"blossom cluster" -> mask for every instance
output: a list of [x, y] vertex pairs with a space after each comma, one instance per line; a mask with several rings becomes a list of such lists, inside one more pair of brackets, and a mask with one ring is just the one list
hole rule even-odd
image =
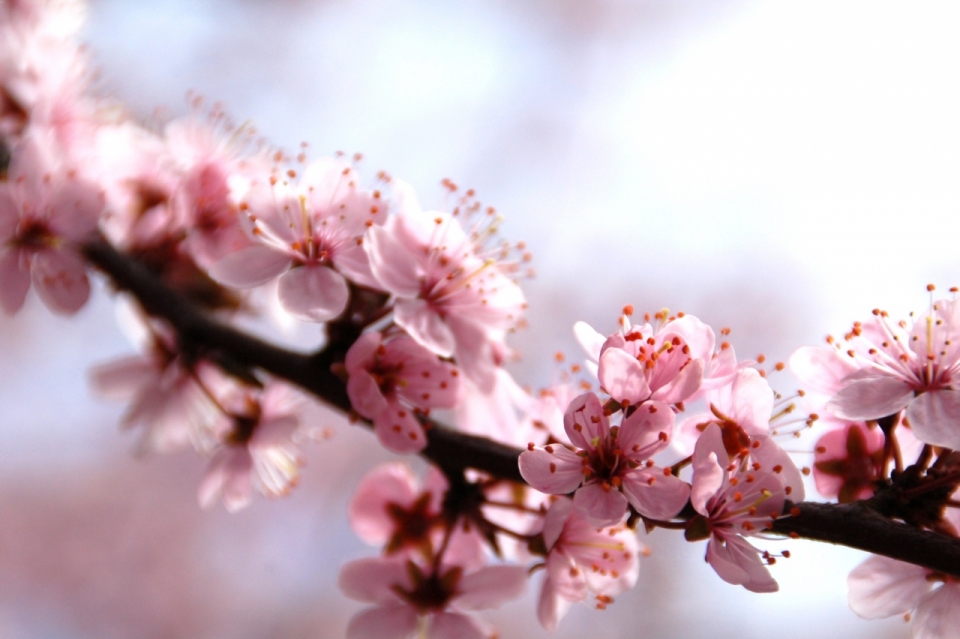
[[[411, 186], [384, 173], [365, 179], [359, 156], [310, 159], [304, 146], [294, 156], [270, 147], [248, 126], [235, 127], [220, 107], [193, 98], [190, 115], [150, 128], [90, 91], [87, 61], [75, 39], [84, 7], [72, 0], [0, 0], [0, 310], [17, 314], [32, 290], [53, 313], [76, 314], [91, 298], [91, 267], [99, 266], [119, 289], [131, 287], [93, 257], [104, 245], [135, 265], [137, 272], [216, 327], [259, 321], [275, 332], [294, 321], [317, 327], [324, 346], [310, 354], [271, 350], [271, 357], [295, 360], [292, 366], [252, 364], [232, 341], [207, 342], [142, 293], [119, 297], [118, 313], [141, 353], [96, 367], [90, 376], [99, 394], [129, 402], [122, 424], [137, 431], [139, 451], [162, 453], [189, 447], [210, 460], [197, 500], [235, 511], [251, 505], [254, 494], [283, 497], [299, 482], [302, 445], [311, 432], [310, 404], [320, 399], [371, 430], [382, 446], [398, 455], [421, 454], [432, 463], [421, 483], [404, 462], [371, 470], [356, 489], [348, 515], [356, 534], [382, 552], [342, 566], [339, 583], [346, 596], [369, 605], [349, 622], [347, 637], [490, 637], [496, 631], [474, 613], [522, 596], [531, 575], [538, 575], [537, 619], [552, 631], [576, 602], [603, 609], [637, 584], [643, 557], [651, 553], [637, 530], [674, 529], [696, 544], [721, 580], [761, 594], [778, 590], [770, 567], [790, 552], [759, 549], [758, 540], [783, 539], [779, 524], [798, 515], [809, 473], [820, 496], [843, 503], [888, 504], [883, 516], [919, 530], [957, 538], [960, 476], [960, 306], [955, 299], [932, 299], [929, 309], [911, 321], [893, 322], [883, 310], [824, 347], [801, 347], [788, 364], [805, 389], [786, 396], [772, 389], [763, 358], [740, 360], [726, 337], [692, 315], [664, 310], [634, 321], [634, 308], [625, 306], [616, 330], [606, 335], [581, 322], [573, 328], [586, 356], [539, 393], [519, 385], [505, 366], [515, 358], [509, 336], [524, 325], [525, 298], [520, 283], [529, 271], [527, 247], [498, 238], [499, 214], [446, 179], [444, 205], [423, 207]], [[865, 618], [915, 612], [913, 631], [918, 638], [953, 636], [960, 610], [955, 575], [875, 555], [850, 574], [850, 607]], [[517, 463], [500, 474], [433, 443], [447, 430], [486, 438]], [[801, 469], [782, 445], [808, 432], [817, 436]]]

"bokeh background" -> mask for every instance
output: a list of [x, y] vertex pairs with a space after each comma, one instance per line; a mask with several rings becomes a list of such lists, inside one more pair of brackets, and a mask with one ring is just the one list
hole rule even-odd
[[[444, 176], [470, 187], [505, 215], [504, 235], [526, 241], [536, 256], [537, 278], [527, 283], [531, 327], [516, 342], [525, 356], [514, 372], [532, 388], [550, 381], [554, 351], [577, 355], [570, 328], [580, 318], [609, 333], [624, 303], [652, 312], [666, 306], [732, 329], [738, 354], [783, 359], [798, 345], [817, 343], [879, 306], [898, 316], [929, 303], [923, 286], [960, 284], [957, 205], [960, 200], [960, 5], [949, 2], [586, 0], [94, 0], [85, 37], [100, 70], [99, 91], [117, 96], [145, 120], [185, 113], [185, 92], [195, 89], [288, 150], [307, 140], [313, 154], [363, 151], [369, 176], [381, 168], [416, 185], [425, 204], [439, 203]], [[0, 638], [338, 638], [359, 605], [341, 598], [334, 583], [342, 562], [373, 553], [352, 536], [345, 521], [346, 500], [360, 475], [386, 457], [369, 434], [326, 415], [314, 424], [332, 429], [332, 438], [307, 446], [303, 484], [285, 501], [258, 500], [241, 514], [199, 510], [194, 494], [206, 462], [190, 454], [142, 459], [132, 454], [133, 439], [116, 428], [122, 408], [93, 398], [85, 379], [88, 366], [132, 351], [115, 324], [110, 299], [101, 285], [92, 304], [71, 320], [51, 316], [32, 296], [19, 316], [0, 319]], [[642, 564], [640, 585], [604, 613], [574, 607], [556, 637], [908, 637], [904, 621], [862, 622], [846, 607], [845, 577], [863, 553], [808, 543], [791, 544], [793, 557], [774, 568], [782, 592], [759, 596], [724, 584], [702, 560], [704, 547], [658, 531], [648, 541], [655, 553]], [[526, 598], [489, 615], [506, 639], [549, 636], [536, 623], [533, 604], [538, 578]], [[771, 379], [779, 390], [792, 393], [796, 382], [784, 373]]]

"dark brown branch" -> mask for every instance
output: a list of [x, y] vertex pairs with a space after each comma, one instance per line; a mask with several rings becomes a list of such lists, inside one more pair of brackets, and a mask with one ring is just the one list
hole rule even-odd
[[[215, 359], [219, 356], [242, 365], [263, 370], [299, 386], [330, 405], [349, 414], [351, 407], [343, 383], [330, 368], [343, 360], [343, 350], [350, 345], [335, 334], [346, 325], [331, 325], [331, 347], [315, 355], [307, 355], [277, 347], [218, 322], [163, 285], [154, 275], [134, 260], [121, 254], [108, 244], [101, 242], [88, 245], [83, 251], [89, 260], [107, 274], [118, 288], [133, 293], [148, 313], [168, 321], [178, 332], [183, 344]], [[870, 501], [848, 505], [809, 503], [791, 504], [797, 514], [777, 520], [772, 531], [782, 534], [843, 545], [890, 557], [960, 577], [960, 540], [907, 525], [884, 516], [872, 508]], [[429, 424], [428, 445], [423, 455], [449, 472], [473, 467], [500, 479], [522, 482], [517, 463], [521, 450], [486, 439], [457, 432], [437, 424]]]
[[798, 515], [778, 519], [773, 525], [773, 530], [779, 533], [846, 546], [889, 557], [955, 576], [960, 578], [960, 540], [938, 533], [919, 529], [885, 517], [872, 508], [870, 500], [844, 505], [839, 504], [806, 502], [787, 506], [800, 510]]

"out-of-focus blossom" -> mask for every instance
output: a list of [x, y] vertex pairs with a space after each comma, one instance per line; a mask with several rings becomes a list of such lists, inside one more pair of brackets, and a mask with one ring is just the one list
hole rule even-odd
[[225, 422], [224, 432], [219, 434], [220, 446], [214, 455], [199, 488], [198, 499], [203, 508], [210, 507], [221, 495], [227, 511], [235, 512], [250, 505], [253, 489], [268, 497], [285, 496], [298, 481], [302, 462], [294, 437], [299, 427], [301, 401], [287, 386], [274, 381], [257, 397], [249, 391], [243, 391], [224, 401], [229, 420]]
[[592, 393], [585, 393], [572, 402], [564, 417], [565, 430], [577, 453], [560, 444], [552, 444], [542, 447], [530, 445], [520, 456], [520, 471], [526, 481], [540, 492], [562, 495], [576, 491], [573, 500], [575, 511], [594, 526], [601, 527], [616, 524], [623, 518], [629, 504], [644, 516], [661, 520], [675, 516], [686, 503], [689, 495], [689, 485], [672, 475], [669, 468], [660, 468], [647, 461], [668, 446], [673, 430], [673, 412], [665, 403], [649, 402], [642, 404], [624, 418], [620, 426], [611, 426], [598, 397]]
[[743, 538], [767, 530], [771, 521], [781, 516], [786, 498], [798, 501], [803, 500], [803, 486], [800, 474], [789, 457], [768, 437], [754, 438], [744, 446], [724, 438], [720, 426], [711, 423], [700, 436], [693, 454], [693, 480], [690, 496], [691, 504], [699, 515], [690, 520], [686, 532], [687, 540], [694, 541], [709, 538], [706, 559], [723, 580], [755, 592], [772, 592], [778, 589], [757, 549]]
[[166, 453], [190, 445], [201, 451], [209, 449], [214, 433], [221, 429], [224, 417], [207, 388], [222, 389], [228, 385], [216, 367], [203, 361], [188, 364], [180, 355], [174, 339], [167, 331], [155, 327], [150, 332], [149, 352], [102, 364], [91, 370], [91, 379], [95, 388], [102, 396], [131, 402], [121, 422], [127, 428], [143, 426], [139, 447], [140, 451]]
[[47, 143], [32, 136], [15, 147], [7, 181], [0, 184], [0, 305], [7, 314], [16, 313], [22, 307], [31, 282], [47, 307], [59, 313], [72, 314], [78, 311], [89, 298], [90, 286], [84, 261], [77, 251], [79, 243], [91, 238], [104, 207], [103, 195], [95, 186], [78, 178], [77, 174], [54, 159], [54, 151]]
[[840, 503], [847, 503], [872, 496], [876, 482], [882, 477], [885, 439], [881, 430], [876, 427], [871, 428], [862, 423], [850, 423], [845, 426], [831, 430], [822, 435], [815, 445], [815, 460], [813, 466], [813, 473], [818, 492], [825, 497], [836, 497]]
[[370, 332], [361, 336], [351, 347], [346, 356], [345, 365], [348, 374], [347, 391], [354, 409], [361, 415], [373, 421], [375, 433], [382, 444], [392, 451], [402, 453], [417, 452], [427, 445], [421, 424], [412, 409], [453, 408], [456, 404], [459, 385], [459, 373], [454, 365], [439, 360], [437, 356], [408, 337], [402, 336], [385, 341], [379, 332]]
[[497, 634], [479, 619], [463, 612], [494, 608], [520, 596], [526, 587], [527, 577], [526, 569], [521, 566], [487, 566], [468, 573], [459, 565], [444, 564], [437, 568], [425, 568], [414, 562], [377, 558], [354, 561], [343, 566], [339, 578], [339, 586], [346, 596], [359, 601], [376, 605], [361, 611], [351, 619], [346, 632], [347, 639], [407, 639], [417, 636], [427, 639], [491, 639]]
[[911, 634], [914, 639], [957, 639], [960, 635], [960, 586], [955, 577], [935, 572], [926, 568], [880, 556], [872, 556], [855, 568], [848, 577], [849, 605], [856, 614], [867, 619], [875, 619], [898, 615], [902, 615], [911, 620]]
[[213, 278], [229, 287], [252, 288], [280, 277], [278, 291], [280, 304], [291, 315], [305, 321], [323, 322], [337, 317], [344, 309], [349, 298], [348, 280], [363, 286], [379, 288], [371, 273], [363, 239], [367, 227], [378, 224], [387, 217], [387, 205], [379, 191], [361, 189], [355, 169], [340, 160], [328, 158], [315, 161], [308, 165], [296, 185], [291, 184], [295, 171], [282, 176], [265, 176], [252, 180], [248, 191], [239, 204], [240, 211], [254, 245], [229, 254], [212, 265], [210, 273]]
[[495, 257], [482, 255], [478, 243], [487, 237], [481, 233], [465, 233], [457, 218], [447, 212], [422, 212], [411, 197], [405, 197], [402, 211], [380, 227], [372, 227], [364, 240], [373, 273], [382, 287], [398, 298], [394, 308], [394, 321], [408, 332], [416, 341], [441, 357], [455, 357], [459, 367], [486, 392], [494, 384], [496, 367], [500, 364], [507, 349], [504, 343], [506, 332], [516, 326], [525, 307], [524, 297], [519, 287], [505, 272]]
[[539, 597], [537, 610], [538, 618], [544, 628], [553, 631], [572, 604], [590, 599], [599, 608], [604, 608], [613, 601], [613, 597], [635, 586], [639, 573], [639, 556], [648, 552], [634, 532], [621, 525], [598, 529], [576, 514], [569, 498], [559, 498], [549, 507], [543, 522], [543, 537], [547, 552], [545, 574]]

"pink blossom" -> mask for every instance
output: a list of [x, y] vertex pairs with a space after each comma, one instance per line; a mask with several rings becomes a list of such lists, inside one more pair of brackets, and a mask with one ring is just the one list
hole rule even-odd
[[960, 304], [952, 300], [938, 300], [908, 330], [907, 323], [893, 324], [883, 311], [876, 311], [874, 319], [864, 323], [857, 322], [847, 336], [848, 354], [859, 368], [843, 379], [842, 386], [826, 407], [839, 417], [852, 421], [871, 420], [893, 415], [906, 408], [906, 417], [916, 436], [925, 443], [952, 448], [960, 448], [960, 388], [955, 388], [955, 377], [960, 369]]
[[517, 284], [506, 274], [497, 258], [482, 256], [479, 243], [486, 235], [468, 236], [453, 215], [439, 212], [424, 212], [408, 201], [403, 213], [388, 220], [384, 227], [370, 227], [364, 244], [369, 255], [371, 268], [380, 285], [398, 298], [394, 308], [394, 321], [408, 332], [413, 339], [441, 357], [455, 357], [459, 367], [485, 391], [494, 384], [494, 371], [506, 352], [505, 333], [516, 325], [525, 306], [524, 298]]
[[639, 555], [647, 553], [634, 532], [621, 525], [599, 529], [589, 524], [574, 512], [573, 504], [568, 498], [559, 498], [550, 507], [543, 522], [543, 535], [547, 553], [544, 579], [541, 587], [537, 612], [539, 621], [548, 630], [554, 631], [571, 604], [591, 599], [598, 608], [604, 608], [613, 601], [613, 597], [634, 587], [639, 574]]
[[347, 639], [406, 639], [418, 636], [428, 639], [490, 639], [496, 634], [478, 619], [462, 612], [494, 608], [520, 596], [526, 587], [527, 573], [523, 566], [488, 566], [468, 573], [459, 565], [444, 565], [435, 569], [423, 567], [412, 561], [379, 558], [354, 561], [342, 566], [338, 584], [347, 597], [377, 606], [362, 610], [350, 620], [346, 634]]
[[363, 286], [378, 288], [362, 245], [367, 226], [376, 224], [386, 216], [387, 208], [378, 191], [369, 191], [359, 188], [359, 178], [349, 165], [336, 159], [322, 159], [309, 164], [296, 185], [290, 182], [290, 176], [253, 180], [239, 207], [255, 245], [229, 254], [215, 263], [210, 270], [211, 277], [225, 285], [238, 288], [253, 288], [280, 277], [278, 291], [280, 304], [291, 315], [305, 321], [323, 322], [335, 318], [345, 309], [349, 296], [348, 280]]
[[103, 197], [95, 187], [79, 179], [75, 173], [57, 165], [44, 143], [31, 137], [14, 148], [8, 181], [0, 183], [0, 305], [7, 314], [16, 313], [22, 307], [31, 282], [47, 307], [56, 312], [67, 314], [76, 313], [89, 299], [90, 287], [84, 260], [77, 251], [78, 244], [92, 237], [104, 205]]
[[354, 409], [361, 415], [373, 421], [375, 433], [382, 444], [392, 451], [402, 453], [417, 452], [427, 446], [423, 429], [413, 409], [428, 411], [433, 408], [452, 408], [456, 405], [459, 382], [457, 368], [448, 363], [440, 361], [437, 356], [408, 337], [402, 336], [385, 341], [380, 333], [370, 332], [361, 336], [348, 351], [345, 362], [348, 375], [347, 391]]
[[669, 519], [676, 515], [686, 503], [689, 495], [689, 486], [667, 470], [659, 468], [647, 461], [668, 446], [673, 428], [673, 413], [667, 405], [660, 402], [645, 402], [627, 415], [619, 426], [611, 426], [597, 395], [587, 392], [572, 402], [564, 417], [565, 432], [576, 449], [576, 453], [559, 443], [540, 447], [531, 445], [520, 456], [520, 471], [526, 481], [533, 487], [542, 492], [561, 495], [576, 491], [573, 501], [577, 514], [594, 526], [603, 527], [618, 523], [624, 515], [629, 504], [641, 514], [654, 519]]
[[960, 635], [960, 585], [954, 577], [932, 571], [922, 567], [880, 556], [871, 556], [852, 571], [848, 577], [849, 605], [854, 612], [863, 618], [876, 619], [900, 614], [912, 620], [911, 634], [914, 639], [957, 639]]
[[121, 421], [125, 428], [142, 427], [139, 450], [165, 453], [190, 445], [201, 451], [209, 448], [213, 432], [221, 428], [225, 417], [207, 391], [206, 387], [224, 388], [226, 384], [217, 368], [202, 361], [188, 364], [180, 357], [174, 338], [165, 330], [151, 330], [148, 354], [129, 357], [97, 366], [91, 372], [91, 380], [97, 391], [106, 397], [129, 401], [130, 405]]
[[225, 403], [237, 405], [235, 410], [228, 409], [230, 419], [224, 432], [220, 434], [221, 446], [215, 453], [199, 488], [198, 498], [202, 507], [209, 508], [221, 495], [227, 511], [235, 512], [248, 506], [251, 501], [253, 488], [266, 497], [285, 496], [298, 481], [302, 461], [293, 438], [299, 427], [300, 400], [290, 389], [274, 381], [267, 386], [259, 398], [246, 391]]
[[666, 311], [656, 314], [656, 324], [631, 325], [628, 315], [621, 317], [621, 330], [602, 341], [598, 333], [582, 322], [575, 327], [578, 338], [592, 361], [597, 362], [597, 374], [602, 387], [615, 400], [623, 405], [634, 405], [651, 399], [671, 404], [683, 402], [699, 391], [707, 362], [713, 362], [714, 374], [724, 379], [730, 375], [728, 357], [715, 360], [713, 351], [715, 339], [712, 329], [691, 315], [667, 316]]
[[878, 427], [871, 428], [859, 423], [849, 423], [842, 427], [830, 430], [822, 435], [815, 445], [815, 459], [813, 467], [813, 473], [818, 492], [825, 497], [837, 497], [840, 503], [847, 503], [872, 496], [876, 482], [882, 478], [883, 470], [885, 436]]
[[755, 592], [772, 592], [778, 589], [758, 551], [743, 538], [755, 535], [768, 528], [771, 521], [781, 515], [787, 496], [796, 501], [803, 500], [803, 486], [800, 474], [789, 457], [768, 437], [753, 438], [745, 448], [725, 438], [718, 424], [709, 424], [698, 441], [693, 456], [693, 482], [690, 494], [691, 504], [699, 515], [690, 520], [685, 535], [690, 542], [709, 538], [706, 559], [723, 580]]

